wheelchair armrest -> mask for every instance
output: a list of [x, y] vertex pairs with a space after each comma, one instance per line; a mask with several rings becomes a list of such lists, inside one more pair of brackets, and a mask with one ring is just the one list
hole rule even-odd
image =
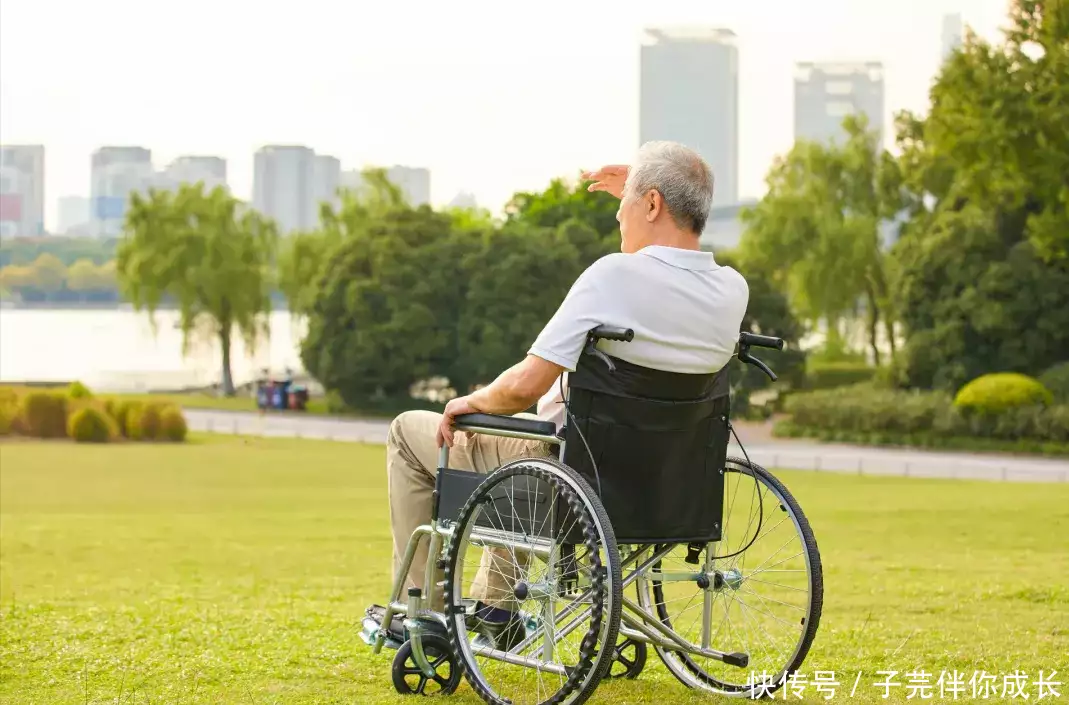
[[544, 436], [554, 436], [557, 428], [553, 422], [543, 420], [520, 418], [504, 415], [477, 413], [471, 413], [455, 416], [455, 422], [457, 429], [477, 432], [481, 429], [493, 431], [529, 434]]

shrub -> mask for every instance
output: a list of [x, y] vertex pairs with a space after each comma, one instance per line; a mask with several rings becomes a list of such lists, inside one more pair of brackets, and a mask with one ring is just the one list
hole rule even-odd
[[811, 435], [835, 440], [839, 437], [904, 440], [911, 435], [931, 439], [972, 438], [976, 439], [1027, 440], [1060, 443], [1069, 442], [1069, 405], [1046, 406], [1038, 404], [1011, 407], [998, 414], [973, 413], [954, 404], [949, 396], [939, 392], [906, 391], [875, 388], [869, 385], [856, 385], [852, 387], [796, 394], [788, 399], [786, 408], [792, 419], [780, 432], [789, 435]]
[[85, 406], [71, 414], [68, 424], [68, 435], [77, 442], [106, 443], [114, 438], [119, 434], [114, 420], [102, 409], [94, 406]]
[[78, 399], [89, 398], [93, 396], [91, 391], [83, 384], [79, 381], [74, 381], [69, 385], [67, 394], [72, 399]]
[[1058, 364], [1045, 371], [1039, 378], [1040, 383], [1051, 392], [1055, 402], [1061, 404], [1069, 403], [1069, 360]]
[[907, 433], [930, 430], [938, 413], [950, 404], [947, 396], [934, 392], [898, 391], [878, 388], [864, 384], [794, 395], [786, 401], [786, 409], [795, 424], [809, 428], [839, 431]]
[[176, 406], [171, 405], [163, 408], [160, 412], [160, 438], [174, 442], [181, 442], [185, 440], [188, 430], [187, 424], [181, 409]]
[[954, 405], [968, 414], [994, 416], [1013, 408], [1049, 404], [1053, 401], [1052, 393], [1035, 379], [1019, 373], [996, 373], [981, 376], [971, 381], [959, 390], [954, 400]]
[[160, 438], [161, 414], [164, 405], [157, 403], [138, 404], [129, 410], [127, 417], [127, 435], [130, 439], [142, 441], [156, 440]]
[[17, 394], [12, 390], [6, 388], [0, 387], [0, 436], [9, 435], [14, 432], [15, 421], [17, 416], [19, 403]]
[[130, 419], [134, 411], [140, 409], [140, 402], [120, 399], [109, 399], [106, 403], [106, 407], [108, 412], [116, 422], [119, 431], [123, 436], [130, 437], [129, 429], [130, 423]]
[[816, 390], [838, 388], [872, 380], [876, 374], [877, 369], [863, 362], [849, 361], [834, 361], [826, 362], [810, 361], [807, 367], [805, 385], [807, 389]]
[[66, 436], [67, 414], [67, 398], [63, 395], [47, 392], [36, 391], [24, 395], [20, 401], [17, 421], [19, 425], [19, 430], [26, 435], [41, 438], [61, 438]]

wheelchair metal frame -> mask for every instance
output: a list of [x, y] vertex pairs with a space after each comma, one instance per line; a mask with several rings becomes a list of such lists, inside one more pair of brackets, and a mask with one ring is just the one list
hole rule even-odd
[[[713, 647], [713, 604], [717, 592], [739, 589], [745, 580], [737, 571], [717, 572], [715, 562], [724, 557], [716, 556], [714, 548], [719, 542], [704, 543], [704, 561], [692, 571], [666, 572], [654, 571], [653, 567], [675, 549], [686, 543], [625, 543], [617, 546], [622, 578], [619, 636], [671, 652], [712, 659], [744, 670], [749, 664], [749, 654], [724, 652]], [[419, 621], [431, 619], [447, 628], [449, 616], [429, 608], [430, 596], [442, 587], [435, 582], [436, 572], [456, 529], [455, 523], [435, 516], [430, 523], [418, 527], [410, 538], [400, 568], [395, 576], [383, 619], [372, 633], [365, 627], [364, 638], [378, 654], [389, 639], [389, 626], [396, 615], [404, 615], [403, 624], [412, 647], [412, 656], [419, 669], [429, 678], [436, 674], [423, 649], [422, 639], [426, 631]], [[542, 658], [552, 658], [554, 639], [562, 639], [575, 630], [592, 611], [589, 589], [558, 612], [554, 610], [555, 619], [548, 629], [529, 634], [506, 653], [484, 646], [472, 647], [475, 654], [509, 663], [564, 675], [565, 669], [558, 664], [520, 654], [541, 638], [547, 639]], [[646, 581], [696, 583], [703, 592], [700, 643], [692, 643], [656, 616]], [[519, 542], [508, 532], [473, 526], [471, 536], [482, 546], [520, 549], [552, 559], [550, 542], [536, 537]], [[557, 458], [563, 463], [566, 450], [563, 434], [547, 435], [458, 424], [455, 430], [545, 442], [559, 447]], [[406, 600], [402, 598], [403, 588], [416, 552], [425, 537], [429, 542], [427, 564], [422, 588], [409, 588]], [[759, 360], [750, 356], [748, 346], [740, 346], [739, 359], [764, 371], [774, 380], [776, 376]], [[438, 472], [448, 468], [449, 446], [443, 446], [439, 451]], [[774, 339], [751, 335], [757, 345], [772, 348]], [[635, 582], [639, 586], [637, 602], [624, 593]], [[804, 624], [811, 619], [812, 601], [805, 606]], [[810, 556], [805, 554], [806, 571], [812, 571]], [[570, 617], [569, 622], [557, 629], [554, 625]], [[790, 659], [803, 647], [799, 643]], [[601, 626], [603, 635], [608, 624]]]
[[[708, 582], [703, 595], [701, 644], [691, 643], [666, 626], [650, 611], [651, 605], [644, 605], [622, 595], [621, 636], [665, 649], [718, 660], [744, 669], [749, 662], [745, 654], [728, 653], [711, 648], [713, 599], [716, 591], [732, 588], [730, 581], [718, 586], [712, 578], [714, 571], [714, 542], [706, 545], [705, 561], [701, 571], [690, 573], [650, 573], [650, 568], [680, 544], [668, 544], [659, 549], [642, 544], [625, 556], [620, 556], [621, 570], [630, 569], [623, 577], [624, 590], [636, 581], [655, 579], [665, 582], [694, 582], [704, 577]], [[419, 619], [432, 619], [446, 626], [446, 615], [428, 608], [429, 596], [436, 587], [435, 560], [441, 556], [445, 541], [453, 538], [454, 527], [451, 521], [437, 520], [417, 528], [410, 537], [400, 570], [394, 578], [391, 594], [382, 623], [375, 636], [374, 652], [379, 653], [387, 641], [387, 627], [395, 615], [403, 614], [417, 665], [429, 676], [433, 676], [434, 670], [426, 657], [421, 643], [423, 632]], [[509, 538], [506, 532], [475, 528], [473, 533], [484, 546], [521, 549], [546, 556], [550, 549], [539, 545], [540, 540], [535, 538], [521, 544]], [[551, 672], [562, 670], [558, 665], [518, 655], [540, 636], [531, 634], [508, 653], [484, 649], [480, 654], [518, 665], [536, 667]], [[428, 556], [423, 589], [410, 591], [407, 601], [402, 601], [402, 590], [417, 549], [425, 536], [429, 539]], [[457, 430], [546, 442], [560, 445], [558, 458], [563, 461], [566, 443], [559, 437], [458, 425]], [[555, 634], [555, 638], [563, 638], [572, 632], [590, 612], [589, 606], [573, 616], [570, 622]], [[438, 469], [448, 468], [449, 448], [444, 445], [439, 452]], [[566, 618], [578, 609], [579, 600], [572, 603], [557, 616], [558, 620]]]

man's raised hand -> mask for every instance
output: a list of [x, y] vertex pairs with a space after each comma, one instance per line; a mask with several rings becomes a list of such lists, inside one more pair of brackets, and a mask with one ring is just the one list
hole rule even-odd
[[629, 165], [606, 165], [595, 171], [584, 172], [581, 177], [585, 180], [591, 180], [595, 183], [588, 185], [588, 191], [592, 192], [599, 191], [604, 191], [618, 198], [622, 198], [624, 186], [629, 170]]

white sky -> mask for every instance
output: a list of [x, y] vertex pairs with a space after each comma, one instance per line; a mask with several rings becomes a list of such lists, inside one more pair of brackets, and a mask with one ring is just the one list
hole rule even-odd
[[923, 109], [939, 61], [942, 14], [957, 11], [979, 34], [993, 38], [1004, 21], [1007, 0], [613, 0], [377, 0], [182, 0], [0, 0], [0, 142], [46, 145], [46, 225], [56, 226], [56, 200], [63, 195], [89, 195], [90, 152], [102, 145], [132, 144], [151, 148], [158, 168], [184, 153], [225, 156], [232, 190], [241, 198], [251, 197], [253, 152], [266, 143], [300, 143], [341, 159], [343, 168], [400, 163], [432, 169], [432, 201], [445, 204], [461, 189], [473, 191], [480, 204], [497, 210], [515, 190], [543, 188], [552, 177], [609, 162], [626, 161], [637, 145], [639, 40], [644, 26], [689, 24], [732, 28], [740, 37], [740, 197], [759, 197], [771, 158], [789, 149], [792, 139], [793, 63], [806, 60], [879, 60], [885, 63], [887, 117], [896, 109]]

